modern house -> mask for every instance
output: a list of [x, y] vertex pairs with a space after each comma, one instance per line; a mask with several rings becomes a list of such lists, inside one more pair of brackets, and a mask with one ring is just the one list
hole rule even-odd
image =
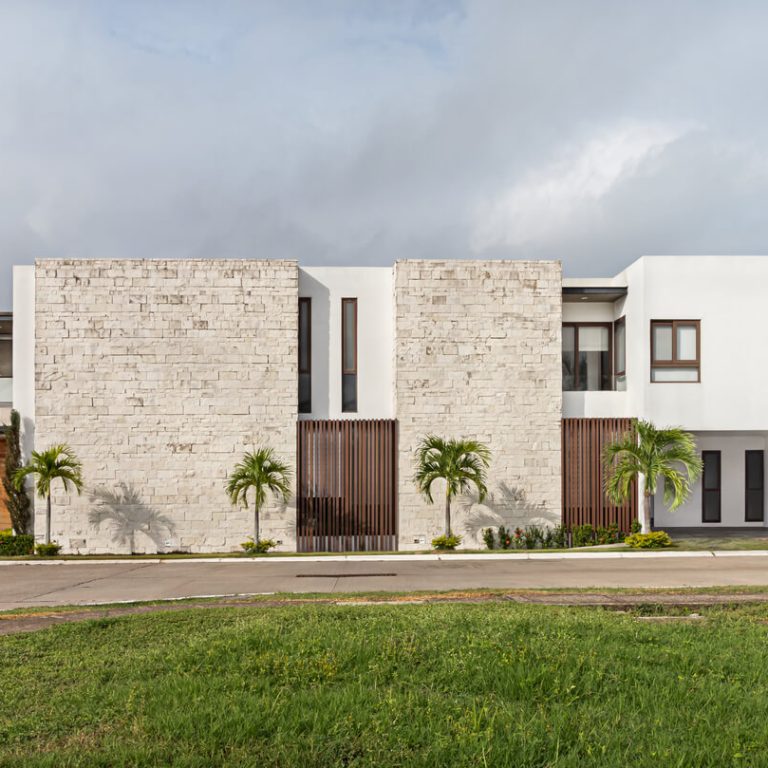
[[[619, 508], [607, 503], [601, 490], [600, 450], [640, 417], [693, 430], [705, 464], [704, 476], [684, 508], [669, 514], [659, 497], [655, 509], [656, 526], [764, 526], [764, 455], [768, 423], [762, 390], [765, 364], [759, 352], [768, 336], [762, 298], [768, 279], [768, 259], [757, 257], [643, 257], [613, 279], [563, 279], [559, 261], [399, 261], [391, 268], [304, 268], [291, 260], [47, 260], [14, 269], [14, 313], [0, 324], [0, 409], [11, 404], [22, 414], [24, 451], [66, 441], [83, 462], [87, 491], [80, 497], [56, 492], [52, 535], [69, 552], [235, 549], [251, 533], [251, 511], [232, 508], [224, 491], [227, 474], [246, 449], [268, 443], [295, 468], [293, 500], [287, 505], [271, 505], [262, 516], [262, 534], [278, 540], [282, 550], [422, 549], [441, 529], [442, 507], [428, 505], [412, 486], [414, 448], [425, 433], [478, 438], [491, 447], [490, 496], [481, 504], [469, 497], [456, 506], [455, 527], [473, 547], [488, 526], [593, 522], [628, 528], [638, 505], [635, 497]], [[2, 345], [12, 326], [12, 359]]]

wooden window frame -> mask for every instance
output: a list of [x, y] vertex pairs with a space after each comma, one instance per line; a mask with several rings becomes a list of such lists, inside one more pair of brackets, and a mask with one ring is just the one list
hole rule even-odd
[[[667, 384], [672, 383], [694, 384], [701, 383], [701, 372], [700, 368], [701, 358], [701, 320], [668, 320], [650, 320], [650, 377], [651, 383]], [[696, 330], [696, 360], [679, 360], [677, 356], [677, 330], [679, 326], [694, 326]], [[654, 329], [659, 326], [670, 326], [672, 336], [672, 359], [659, 361], [655, 359], [655, 338]], [[663, 368], [674, 369], [685, 368], [697, 371], [697, 380], [665, 381], [654, 381], [653, 372], [654, 368]]]
[[[744, 509], [744, 522], [753, 523], [764, 523], [765, 519], [765, 451], [761, 449], [747, 449], [745, 452], [744, 475], [744, 486], [745, 490]], [[748, 483], [748, 455], [752, 453], [756, 453], [761, 455], [763, 461], [762, 472], [762, 489], [750, 489]], [[762, 516], [759, 518], [750, 518], [748, 515], [749, 510], [748, 503], [748, 494], [750, 490], [759, 490], [763, 493], [762, 502]]]
[[578, 327], [603, 327], [608, 329], [608, 338], [609, 342], [608, 353], [610, 369], [608, 376], [612, 388], [605, 390], [601, 389], [591, 391], [612, 391], [615, 387], [613, 368], [614, 368], [613, 327], [613, 322], [574, 322], [562, 322], [562, 328], [570, 327], [574, 328], [574, 358], [575, 362], [574, 375], [574, 389], [565, 391], [590, 391], [578, 389], [579, 377], [579, 367], [578, 363], [579, 353], [579, 340]]
[[[626, 376], [627, 339], [626, 334], [626, 328], [625, 315], [613, 322], [613, 337], [612, 341], [613, 345], [613, 371], [614, 387], [615, 385], [615, 378], [622, 376]], [[616, 331], [618, 327], [623, 327], [624, 331], [624, 368], [619, 371], [616, 357], [618, 352], [618, 349], [615, 340]]]
[[302, 368], [301, 359], [301, 328], [299, 327], [298, 352], [298, 375], [309, 375], [310, 386], [310, 391], [309, 398], [310, 406], [309, 410], [302, 410], [299, 406], [299, 413], [312, 413], [312, 318], [312, 301], [311, 297], [299, 297], [299, 325], [301, 321], [301, 309], [302, 305], [306, 305], [308, 309], [307, 346], [307, 360], [308, 364], [305, 370]]
[[[358, 411], [358, 395], [359, 391], [357, 379], [358, 375], [358, 298], [345, 297], [341, 299], [341, 359], [342, 393], [341, 408], [342, 412], [354, 413]], [[345, 351], [346, 313], [345, 309], [348, 303], [352, 304], [354, 308], [354, 317], [352, 330], [353, 336], [353, 348], [354, 364], [350, 367], [345, 366]], [[344, 402], [343, 387], [345, 375], [355, 375], [355, 409], [344, 409]]]
[[[701, 479], [701, 521], [703, 525], [709, 525], [722, 523], [722, 452], [719, 450], [705, 450], [701, 453], [703, 465], [705, 464], [707, 454], [717, 454], [718, 458], [718, 466], [717, 489], [705, 489], [705, 467], [702, 472]], [[704, 520], [705, 512], [705, 494], [717, 492], [719, 498], [718, 519], [706, 521]]]

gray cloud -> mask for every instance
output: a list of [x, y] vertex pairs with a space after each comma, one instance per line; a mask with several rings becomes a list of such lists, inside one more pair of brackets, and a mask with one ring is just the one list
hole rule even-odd
[[6, 0], [0, 7], [0, 309], [10, 307], [10, 265], [42, 257], [292, 257], [308, 264], [387, 264], [400, 257], [561, 257], [569, 274], [612, 274], [643, 253], [766, 253], [768, 223], [762, 209], [768, 197], [768, 99], [762, 82], [768, 59], [762, 38], [768, 19], [764, 2], [517, 2], [486, 0], [455, 2], [156, 2]]

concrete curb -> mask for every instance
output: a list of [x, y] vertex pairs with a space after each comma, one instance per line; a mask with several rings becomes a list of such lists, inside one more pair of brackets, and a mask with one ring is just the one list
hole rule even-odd
[[277, 564], [357, 562], [405, 562], [500, 561], [623, 559], [742, 557], [768, 557], [768, 550], [730, 550], [666, 551], [558, 552], [522, 552], [487, 554], [477, 554], [361, 555], [346, 555], [314, 557], [282, 557], [278, 558], [216, 557], [166, 559], [156, 558], [129, 559], [37, 560], [0, 560], [0, 566], [41, 566], [92, 565], [118, 565], [135, 566], [145, 564], [161, 564], [170, 565], [203, 563], [232, 564]]

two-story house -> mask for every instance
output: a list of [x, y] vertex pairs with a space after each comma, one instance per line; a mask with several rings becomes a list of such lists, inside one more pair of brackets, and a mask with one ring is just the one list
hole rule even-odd
[[481, 504], [471, 497], [459, 502], [454, 525], [468, 546], [477, 546], [486, 526], [593, 522], [628, 527], [637, 510], [636, 497], [617, 509], [602, 494], [601, 449], [640, 417], [693, 430], [705, 462], [705, 473], [686, 506], [671, 515], [657, 499], [656, 526], [764, 526], [764, 455], [767, 420], [761, 408], [761, 343], [766, 335], [761, 298], [768, 281], [768, 259], [757, 257], [643, 257], [613, 279], [563, 279], [559, 261], [399, 261], [391, 268], [304, 268], [292, 261], [252, 260], [49, 260], [14, 269], [13, 353], [0, 378], [24, 421], [24, 451], [66, 441], [82, 460], [87, 490], [81, 497], [56, 492], [52, 535], [70, 552], [236, 549], [251, 531], [250, 512], [231, 507], [224, 491], [227, 474], [245, 450], [268, 443], [294, 467], [293, 498], [288, 505], [270, 505], [263, 518], [263, 532], [289, 551], [419, 549], [441, 530], [442, 510], [420, 497], [412, 482], [416, 444], [427, 433], [478, 438], [491, 447], [490, 496]]

